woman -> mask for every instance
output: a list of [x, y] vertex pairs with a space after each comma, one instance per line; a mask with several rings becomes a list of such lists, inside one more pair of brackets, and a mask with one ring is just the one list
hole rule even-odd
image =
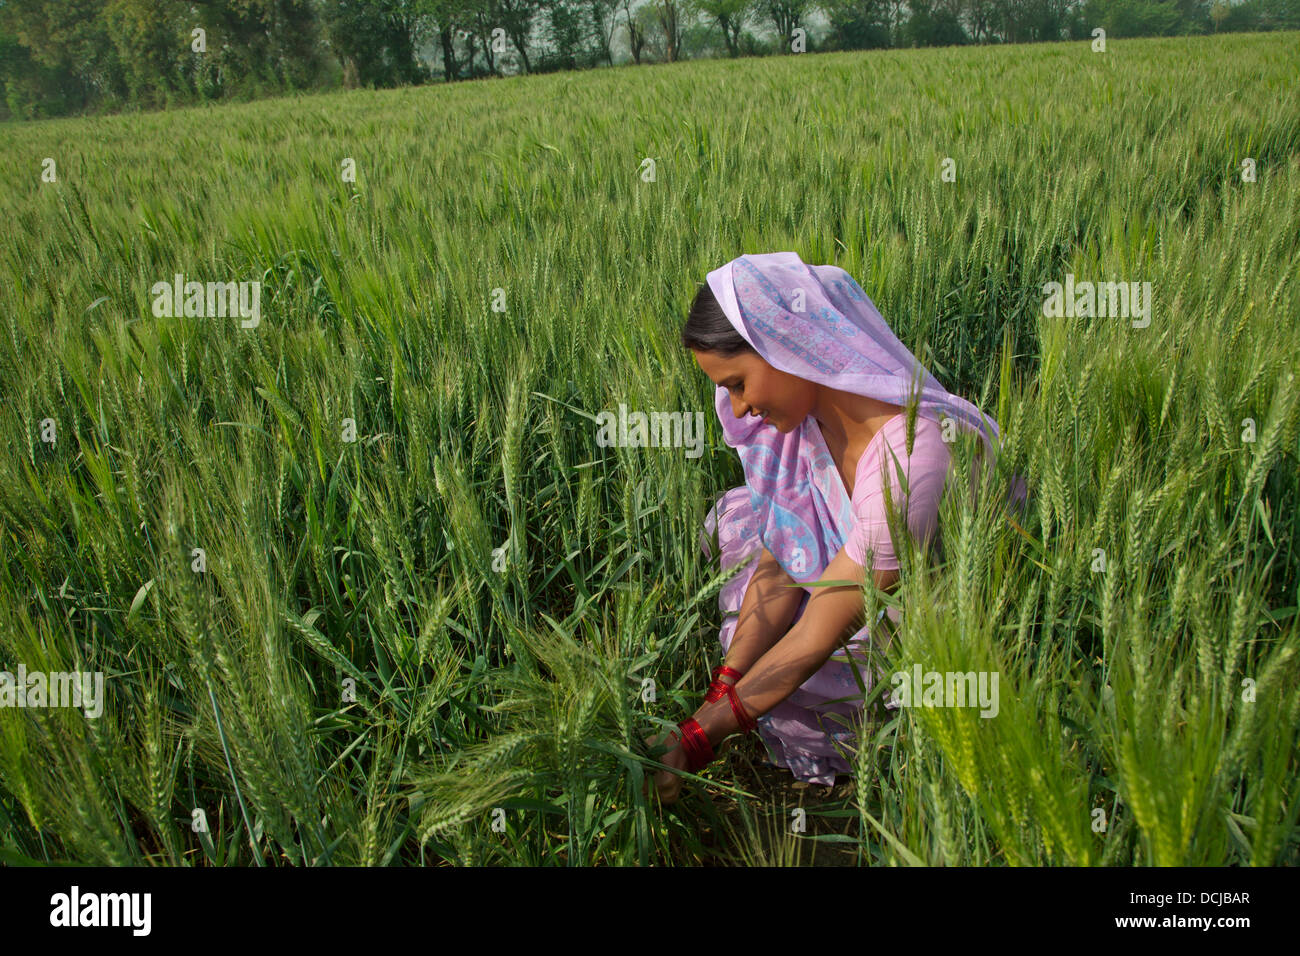
[[[863, 585], [870, 567], [874, 586], [887, 592], [897, 587], [899, 563], [889, 524], [893, 513], [917, 542], [929, 541], [937, 529], [938, 507], [951, 461], [948, 444], [959, 427], [978, 432], [993, 452], [999, 429], [975, 407], [944, 389], [897, 339], [853, 277], [836, 266], [807, 266], [794, 252], [740, 256], [706, 276], [681, 337], [716, 388], [715, 405], [727, 444], [738, 449], [747, 483], [724, 494], [706, 519], [702, 546], [717, 532], [723, 570], [759, 556], [725, 586], [719, 600], [725, 619], [718, 638], [726, 655], [703, 706], [674, 733], [658, 739], [673, 746], [661, 759], [668, 767], [693, 771], [713, 758], [713, 747], [738, 730], [757, 729], [776, 763], [809, 783], [833, 784], [836, 774], [850, 774], [854, 741], [850, 723], [861, 714], [862, 696], [850, 662], [829, 659], [845, 641], [869, 692], [874, 676], [864, 662], [873, 637], [864, 623]], [[675, 773], [659, 770], [654, 779], [662, 802], [675, 802], [683, 780]], [[854, 586], [806, 588], [792, 585], [821, 580], [851, 581]], [[909, 408], [915, 413], [913, 445], [907, 449]], [[877, 651], [888, 641], [883, 625], [876, 634]]]

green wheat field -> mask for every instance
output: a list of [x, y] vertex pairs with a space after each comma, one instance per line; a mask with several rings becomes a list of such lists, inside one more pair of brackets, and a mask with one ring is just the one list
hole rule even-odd
[[[0, 671], [103, 672], [102, 715], [67, 706], [0, 708], [0, 862], [136, 865], [1109, 865], [1293, 865], [1300, 862], [1300, 601], [1300, 284], [1300, 34], [1285, 33], [1062, 44], [808, 55], [605, 70], [2, 127], [0, 274]], [[1001, 708], [990, 720], [970, 708], [866, 708], [855, 780], [826, 795], [762, 766], [757, 738], [733, 738], [668, 807], [642, 792], [656, 766], [643, 738], [692, 715], [718, 662], [720, 572], [699, 549], [708, 506], [744, 474], [713, 413], [713, 388], [677, 337], [704, 274], [740, 254], [785, 251], [848, 270], [940, 382], [998, 419], [1006, 442], [998, 474], [1025, 476], [1031, 499], [1019, 520], [994, 496], [947, 495], [941, 507], [942, 563], [907, 550], [898, 601], [907, 613], [879, 668], [998, 672]], [[707, 413], [705, 450], [598, 445], [596, 414], [627, 408]], [[1043, 315], [1044, 283], [1091, 280], [1152, 283], [1151, 319]], [[177, 275], [201, 282], [260, 282], [260, 318], [155, 314], [152, 287]]]

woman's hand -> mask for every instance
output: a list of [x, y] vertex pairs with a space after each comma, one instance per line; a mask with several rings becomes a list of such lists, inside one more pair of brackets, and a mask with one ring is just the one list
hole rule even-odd
[[[670, 750], [658, 759], [663, 763], [676, 769], [687, 770], [687, 759], [678, 739], [674, 745], [677, 735], [669, 733], [656, 737], [647, 737], [646, 742], [651, 748], [664, 744], [671, 746]], [[678, 800], [683, 781], [677, 773], [665, 770], [657, 770], [654, 776], [655, 789], [662, 804], [672, 804]], [[648, 779], [642, 790], [648, 789]]]

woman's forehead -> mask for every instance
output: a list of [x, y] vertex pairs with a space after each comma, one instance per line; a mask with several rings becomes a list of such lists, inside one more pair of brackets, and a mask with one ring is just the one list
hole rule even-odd
[[694, 352], [697, 363], [706, 374], [718, 384], [736, 374], [744, 374], [751, 369], [757, 356], [747, 353], [726, 357], [713, 352]]

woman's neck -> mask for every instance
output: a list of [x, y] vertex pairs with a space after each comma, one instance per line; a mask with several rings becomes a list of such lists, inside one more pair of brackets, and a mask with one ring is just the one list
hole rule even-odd
[[822, 386], [812, 412], [829, 447], [850, 451], [864, 450], [881, 426], [905, 409], [900, 406], [857, 394]]

